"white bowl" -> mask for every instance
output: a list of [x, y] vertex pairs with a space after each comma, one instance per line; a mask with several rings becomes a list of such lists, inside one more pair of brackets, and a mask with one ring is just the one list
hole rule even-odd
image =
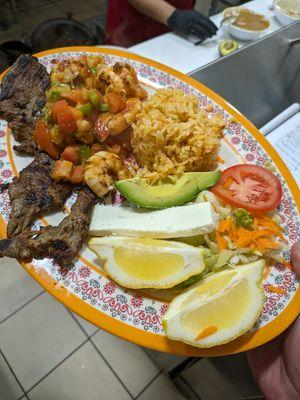
[[[259, 39], [262, 34], [266, 33], [269, 29], [270, 27], [270, 22], [268, 21], [269, 22], [269, 26], [266, 28], [262, 30], [257, 31], [244, 29], [236, 26], [232, 24], [227, 25], [229, 34], [236, 38], [237, 39], [244, 41], [250, 41]], [[226, 12], [228, 12], [228, 10], [233, 10], [241, 8], [239, 7], [232, 7], [225, 9], [223, 12], [223, 18], [227, 17], [226, 16]]]
[[276, 2], [274, 2], [274, 9], [276, 17], [281, 24], [285, 26], [286, 25], [288, 25], [296, 21], [299, 21], [300, 19], [300, 14], [298, 18], [297, 17], [293, 17], [287, 13], [283, 12], [285, 11], [277, 5], [276, 6]]

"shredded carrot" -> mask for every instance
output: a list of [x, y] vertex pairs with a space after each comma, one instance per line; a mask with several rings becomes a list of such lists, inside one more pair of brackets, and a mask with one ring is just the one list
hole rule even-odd
[[230, 218], [226, 218], [228, 219], [225, 219], [221, 221], [220, 221], [219, 225], [218, 230], [220, 233], [227, 232], [228, 232], [230, 228], [232, 223], [232, 219]]
[[279, 233], [283, 231], [283, 229], [279, 224], [269, 217], [265, 216], [261, 217], [257, 217], [257, 218], [259, 225], [263, 226], [266, 228], [268, 228], [273, 231]]
[[283, 259], [281, 257], [280, 262], [280, 263], [286, 267], [287, 268], [291, 270], [293, 270], [292, 265]]
[[263, 253], [268, 249], [277, 249], [279, 248], [279, 244], [275, 242], [272, 239], [264, 237], [255, 240], [256, 246], [257, 249], [262, 253]]
[[269, 274], [269, 273], [271, 269], [271, 267], [272, 266], [268, 265], [263, 272], [263, 279], [266, 279]]
[[[228, 249], [228, 242], [224, 237], [226, 234], [237, 248], [249, 248], [252, 250], [258, 250], [262, 253], [271, 249], [278, 249], [280, 246], [278, 242], [273, 238], [275, 237], [283, 239], [282, 228], [277, 223], [267, 216], [260, 217], [255, 217], [253, 223], [253, 229], [251, 230], [241, 227], [236, 227], [236, 226], [232, 218], [228, 217], [219, 223], [216, 233], [217, 242], [219, 250]], [[228, 179], [224, 184], [228, 184]]]
[[211, 326], [209, 327], [208, 327], [204, 329], [200, 332], [196, 338], [196, 340], [199, 340], [211, 335], [217, 332], [218, 328], [215, 326]]
[[269, 237], [276, 234], [273, 230], [269, 229], [259, 229], [254, 232], [253, 233], [253, 238], [254, 240], [261, 237]]
[[220, 251], [228, 248], [228, 243], [226, 239], [221, 235], [220, 236], [217, 232], [216, 234], [216, 237], [218, 248]]
[[284, 295], [286, 292], [286, 291], [278, 287], [276, 287], [272, 285], [269, 285], [267, 286], [269, 291], [272, 292]]
[[217, 157], [217, 162], [221, 164], [224, 164], [225, 162], [225, 161], [222, 157], [218, 156]]

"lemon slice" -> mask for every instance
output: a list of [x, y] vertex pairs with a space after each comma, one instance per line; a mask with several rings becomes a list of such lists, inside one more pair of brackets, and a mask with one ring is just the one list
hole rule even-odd
[[167, 336], [171, 339], [179, 340], [197, 347], [210, 347], [228, 342], [243, 334], [251, 328], [261, 313], [264, 302], [264, 292], [261, 285], [262, 275], [265, 265], [263, 259], [249, 264], [232, 269], [223, 271], [207, 277], [192, 287], [173, 299], [163, 319], [163, 325]]
[[114, 280], [121, 285], [128, 288], [152, 288], [159, 289], [170, 288], [194, 275], [200, 274], [205, 268], [204, 256], [205, 250], [182, 243], [155, 239], [143, 238], [113, 237], [102, 237], [89, 240], [88, 245], [91, 250], [95, 252], [100, 259], [104, 260], [104, 268], [107, 274]]

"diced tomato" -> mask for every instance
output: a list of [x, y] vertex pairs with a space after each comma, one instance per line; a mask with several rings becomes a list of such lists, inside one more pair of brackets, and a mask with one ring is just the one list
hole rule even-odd
[[67, 101], [65, 100], [59, 100], [52, 104], [51, 109], [51, 111], [54, 122], [56, 122], [58, 121], [57, 116], [59, 113], [64, 113], [69, 111], [69, 107]]
[[51, 177], [56, 180], [70, 180], [73, 167], [73, 163], [69, 161], [60, 159], [60, 160], [55, 161], [53, 171], [52, 169]]
[[82, 182], [83, 181], [84, 173], [84, 167], [80, 165], [81, 166], [74, 166], [71, 174], [70, 179], [71, 183], [76, 184], [78, 184]]
[[119, 95], [114, 93], [109, 93], [107, 94], [106, 94], [105, 98], [109, 108], [109, 113], [110, 113], [114, 114], [119, 112], [126, 108], [126, 103], [124, 99]]
[[79, 160], [79, 154], [78, 149], [74, 146], [67, 146], [61, 154], [61, 157], [66, 160], [71, 162], [74, 164], [76, 164]]
[[68, 112], [61, 112], [57, 114], [57, 118], [59, 127], [63, 134], [70, 134], [77, 130], [77, 126], [76, 121], [71, 111], [66, 111]]
[[281, 200], [282, 194], [282, 188], [279, 180], [273, 173], [262, 167], [249, 164], [239, 164], [226, 169], [222, 172], [221, 177], [217, 184], [211, 189], [213, 193], [225, 201], [235, 206], [240, 207], [255, 213], [265, 212], [276, 209]]
[[52, 158], [56, 159], [59, 157], [59, 153], [56, 147], [52, 142], [51, 139], [51, 135], [50, 131], [47, 126], [43, 121], [39, 120], [36, 124], [34, 134], [33, 136], [35, 141], [41, 149], [48, 153]]

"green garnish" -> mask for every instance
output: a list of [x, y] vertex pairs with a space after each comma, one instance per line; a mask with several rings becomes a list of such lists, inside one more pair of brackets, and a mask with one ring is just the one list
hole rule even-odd
[[251, 214], [246, 211], [246, 210], [242, 208], [239, 208], [235, 210], [233, 215], [235, 224], [238, 227], [242, 227], [251, 231], [253, 223], [254, 220]]
[[93, 105], [90, 103], [86, 103], [88, 104], [85, 104], [80, 107], [80, 111], [86, 116], [89, 116], [91, 113], [93, 109]]
[[100, 111], [103, 112], [108, 112], [109, 110], [109, 105], [105, 103], [101, 103], [100, 106]]
[[51, 91], [50, 96], [50, 102], [55, 102], [61, 98], [61, 93], [58, 91]]
[[80, 147], [80, 156], [81, 162], [83, 162], [89, 158], [91, 154], [91, 151], [89, 146], [88, 145], [84, 145]]
[[100, 97], [96, 90], [91, 89], [93, 90], [89, 90], [88, 94], [89, 98], [90, 101], [93, 106], [99, 109], [100, 109], [101, 104], [100, 99]]
[[90, 70], [95, 74], [97, 73], [97, 67], [96, 66], [92, 66], [91, 68], [90, 66]]

